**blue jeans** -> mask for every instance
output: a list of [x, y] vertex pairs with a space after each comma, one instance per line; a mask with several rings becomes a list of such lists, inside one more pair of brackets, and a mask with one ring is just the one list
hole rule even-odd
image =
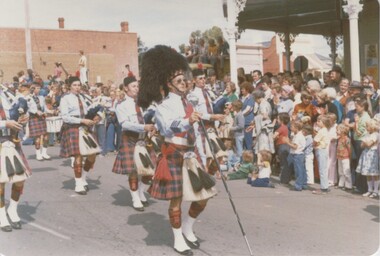
[[268, 187], [268, 186], [270, 182], [269, 178], [257, 178], [254, 180], [250, 182], [251, 186], [256, 187]]
[[112, 123], [110, 123], [107, 128], [106, 133], [106, 150], [107, 154], [109, 152], [115, 151], [116, 149], [115, 141], [116, 133], [115, 125]]
[[243, 149], [243, 147], [244, 135], [239, 136], [235, 137], [236, 153], [237, 158], [241, 160]]
[[105, 145], [106, 147], [105, 143], [106, 133], [105, 124], [96, 124], [95, 127], [95, 132], [99, 145], [102, 150], [101, 154], [104, 155], [106, 154]]
[[[252, 151], [253, 145], [252, 131], [248, 132], [247, 133], [244, 129], [244, 148], [248, 150]], [[245, 126], [246, 129], [249, 126]]]
[[289, 154], [289, 146], [286, 144], [280, 144], [278, 147], [277, 154], [279, 158], [280, 164], [280, 182], [284, 184], [288, 184], [290, 181], [290, 175], [291, 173], [289, 168], [287, 159]]
[[327, 164], [328, 154], [328, 150], [326, 149], [317, 149], [315, 150], [318, 164], [318, 168], [320, 177], [320, 185], [321, 189], [328, 189], [328, 169]]
[[305, 160], [305, 156], [302, 152], [302, 154], [289, 154], [288, 161], [289, 159], [289, 164], [291, 163], [293, 164], [296, 178], [295, 185], [295, 189], [300, 190], [306, 185], [306, 177]]

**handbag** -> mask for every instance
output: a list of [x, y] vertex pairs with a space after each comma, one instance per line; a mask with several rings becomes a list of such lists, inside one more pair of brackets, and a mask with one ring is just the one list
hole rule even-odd
[[17, 151], [14, 143], [10, 141], [6, 141], [1, 144], [1, 148], [0, 152], [1, 156], [0, 161], [1, 161], [0, 168], [0, 183], [11, 183], [18, 182], [26, 180], [29, 176], [27, 172], [27, 169], [23, 162], [23, 161], [18, 151]]

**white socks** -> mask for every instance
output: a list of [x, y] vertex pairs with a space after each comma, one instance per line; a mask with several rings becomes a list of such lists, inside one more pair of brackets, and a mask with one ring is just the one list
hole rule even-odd
[[41, 155], [43, 159], [47, 159], [48, 160], [52, 158], [47, 154], [47, 149], [48, 148], [44, 147], [42, 149], [42, 154]]
[[12, 222], [19, 222], [20, 220], [20, 219], [17, 212], [18, 202], [17, 202], [12, 199], [10, 199], [10, 203], [8, 208], [7, 211], [8, 215]]
[[183, 233], [188, 240], [192, 242], [198, 241], [197, 240], [197, 239], [193, 232], [193, 227], [192, 229], [194, 222], [195, 224], [196, 219], [189, 216], [187, 216], [187, 218], [183, 221], [182, 225]]
[[1, 208], [0, 209], [0, 227], [10, 226], [8, 225], [10, 225], [8, 221], [8, 219], [6, 215], [6, 211], [5, 206]]
[[146, 202], [147, 200], [144, 194], [144, 191], [145, 193], [147, 187], [149, 186], [140, 181], [138, 187], [139, 196], [141, 201]]
[[374, 192], [374, 182], [372, 179], [369, 181], [367, 181], [368, 188], [368, 192], [372, 192], [370, 193]]
[[134, 208], [143, 208], [143, 205], [140, 199], [139, 195], [139, 191], [138, 190], [136, 191], [130, 191], [132, 197], [133, 205]]
[[181, 227], [177, 229], [176, 228], [172, 228], [174, 236], [174, 249], [175, 249], [180, 252], [187, 251], [185, 250], [190, 250], [190, 248], [187, 244], [182, 234], [182, 229]]

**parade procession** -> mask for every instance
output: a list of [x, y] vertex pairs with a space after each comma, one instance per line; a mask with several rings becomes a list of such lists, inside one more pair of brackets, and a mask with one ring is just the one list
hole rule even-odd
[[[110, 17], [110, 12], [124, 7], [131, 16], [131, 25], [121, 16], [120, 31], [102, 31], [103, 27], [81, 19], [97, 13], [88, 0], [78, 3], [83, 11], [71, 30], [72, 13], [58, 17], [58, 29], [29, 27], [37, 6], [51, 10], [42, 0], [36, 0], [36, 7], [25, 0], [22, 6], [16, 1], [9, 7], [25, 9], [25, 28], [14, 28], [10, 22], [0, 26], [0, 256], [31, 255], [272, 255], [380, 255], [379, 210], [380, 167], [379, 0], [347, 0], [295, 1], [210, 0], [206, 15], [197, 14], [204, 1], [194, 0], [194, 5], [173, 0], [164, 8], [161, 0], [145, 0], [144, 12], [151, 15], [153, 25], [134, 17], [133, 10], [140, 10], [142, 3], [104, 3], [94, 0]], [[185, 6], [194, 15], [189, 22], [183, 14]], [[195, 22], [188, 32], [181, 24]], [[322, 46], [316, 47], [318, 39], [327, 45], [327, 52]], [[80, 23], [91, 24], [91, 29], [81, 29]], [[167, 20], [171, 22], [161, 29], [158, 24]], [[151, 13], [148, 5], [159, 8]], [[253, 30], [253, 37], [248, 40], [249, 30]], [[1, 2], [0, 10], [9, 8]], [[215, 25], [209, 20], [215, 16]]]

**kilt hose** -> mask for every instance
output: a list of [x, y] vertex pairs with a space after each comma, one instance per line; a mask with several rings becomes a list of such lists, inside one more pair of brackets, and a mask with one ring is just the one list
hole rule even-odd
[[43, 135], [47, 133], [47, 127], [45, 118], [36, 116], [31, 116], [29, 119], [29, 136], [30, 138], [37, 137]]
[[[147, 190], [153, 198], [161, 200], [170, 200], [170, 199], [182, 197], [183, 191], [183, 179], [182, 175], [183, 155], [189, 151], [193, 151], [193, 149], [189, 147], [178, 146], [174, 144], [164, 143], [162, 147], [175, 147], [175, 150], [169, 154], [165, 155], [168, 163], [168, 168], [173, 179], [169, 181], [162, 181], [158, 180], [153, 177], [152, 186]], [[197, 156], [198, 161], [204, 169], [197, 150], [196, 147], [194, 150]], [[161, 154], [158, 158], [156, 167], [163, 156], [163, 155]], [[161, 151], [164, 152], [164, 150]]]
[[[15, 143], [15, 148], [17, 152], [18, 152], [25, 167], [25, 172], [26, 172], [28, 177], [32, 175], [32, 171], [29, 165], [26, 157], [22, 149], [21, 144], [22, 143]], [[7, 136], [3, 136], [5, 137], [0, 137], [0, 143], [2, 143], [6, 141], [12, 141], [11, 137]], [[0, 168], [1, 166], [1, 157], [0, 159]]]

